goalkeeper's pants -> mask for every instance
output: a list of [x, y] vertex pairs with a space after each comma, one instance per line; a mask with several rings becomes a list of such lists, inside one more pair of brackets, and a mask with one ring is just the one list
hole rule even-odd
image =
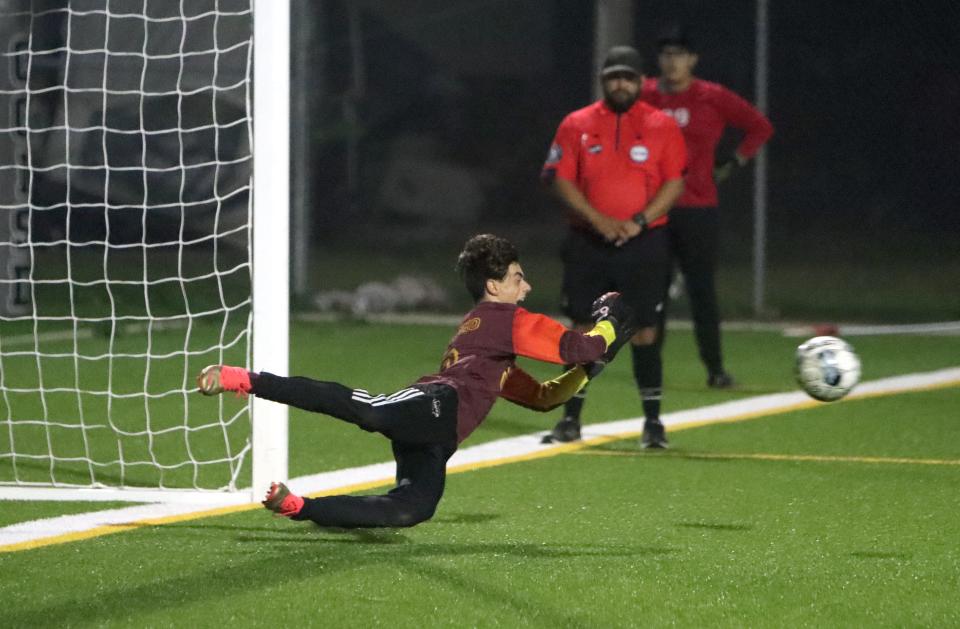
[[388, 396], [372, 395], [361, 389], [351, 389], [337, 383], [318, 381], [302, 377], [286, 378], [267, 373], [252, 374], [252, 393], [259, 397], [339, 418], [369, 431], [382, 433], [391, 440], [396, 466], [396, 487], [386, 494], [377, 496], [335, 496], [312, 499], [306, 497], [303, 509], [292, 519], [313, 521], [322, 526], [352, 527], [401, 527], [414, 525], [432, 517], [444, 491], [446, 462], [456, 449], [457, 393], [451, 387], [435, 384], [412, 386]]

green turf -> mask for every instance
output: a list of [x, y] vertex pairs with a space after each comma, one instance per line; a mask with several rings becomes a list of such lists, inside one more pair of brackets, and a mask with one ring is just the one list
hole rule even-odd
[[[399, 326], [357, 323], [297, 323], [293, 324], [292, 335], [297, 341], [291, 354], [291, 373], [339, 381], [376, 392], [391, 392], [436, 369], [452, 330], [445, 326]], [[799, 340], [763, 332], [728, 332], [724, 337], [729, 366], [741, 382], [735, 391], [708, 391], [690, 332], [670, 331], [665, 350], [665, 413], [765, 393], [793, 390], [792, 353]], [[290, 474], [296, 476], [391, 459], [389, 444], [382, 438], [329, 418], [291, 409]], [[851, 338], [864, 363], [864, 379], [955, 366], [960, 355], [960, 338], [879, 336]], [[54, 430], [48, 444], [46, 431], [16, 423], [26, 409], [38, 414], [41, 401], [36, 395], [0, 398], [0, 418], [6, 416], [9, 403], [14, 425], [0, 425], [0, 449], [6, 448], [13, 433], [19, 452], [46, 453], [51, 447], [59, 457], [85, 453], [76, 431]], [[591, 387], [584, 418], [587, 423], [639, 416], [642, 412], [632, 379], [629, 356], [623, 355]], [[153, 429], [190, 427], [213, 422], [223, 409], [227, 417], [242, 409], [244, 402], [230, 395], [212, 399], [193, 394], [151, 401]], [[111, 429], [88, 430], [88, 447], [101, 463], [115, 460], [122, 444], [128, 456], [149, 460], [152, 446], [162, 462], [187, 461], [182, 429], [152, 443], [145, 437], [118, 436]], [[542, 416], [501, 401], [466, 445], [550, 428], [560, 411]], [[190, 432], [194, 458], [215, 458], [225, 452], [223, 432], [215, 427]], [[182, 357], [153, 361], [150, 381], [159, 388], [180, 386], [184, 374]], [[42, 480], [49, 478], [49, 462], [18, 459], [16, 471], [21, 479]], [[89, 482], [89, 467], [80, 463], [58, 463], [54, 470], [58, 480]], [[47, 397], [48, 413], [73, 419], [77, 408], [76, 395]], [[197, 478], [214, 487], [226, 481], [230, 471], [226, 463], [201, 467]], [[44, 370], [45, 383], [68, 383], [73, 373], [73, 363], [56, 362]], [[114, 368], [115, 387], [142, 385], [145, 370]], [[158, 351], [184, 342], [182, 329], [157, 332], [151, 342]], [[152, 486], [160, 475], [143, 467], [125, 467], [123, 478]], [[194, 469], [188, 466], [163, 473], [172, 486], [191, 486]], [[243, 446], [249, 430], [246, 421], [237, 421], [227, 434], [233, 449]], [[522, 359], [521, 364], [540, 378], [553, 377], [558, 368]], [[144, 424], [143, 399], [122, 407], [131, 412], [130, 425]], [[114, 482], [121, 478], [118, 465], [103, 465], [95, 471], [103, 481]], [[147, 340], [130, 334], [119, 339], [115, 345], [126, 350], [142, 348]], [[218, 329], [198, 325], [191, 338], [199, 346]], [[216, 357], [207, 354], [191, 357], [188, 370], [195, 372]], [[15, 478], [10, 458], [0, 460], [0, 481]], [[7, 376], [7, 384], [36, 378], [36, 368]], [[94, 387], [105, 384], [106, 372], [84, 375]], [[98, 419], [96, 403], [86, 406], [88, 421]], [[249, 485], [249, 463], [241, 471], [239, 485]], [[66, 351], [70, 346], [61, 341], [50, 345], [47, 351]], [[88, 340], [87, 352], [95, 352], [95, 340]]]
[[[960, 405], [960, 388], [837, 403], [754, 420], [676, 432], [668, 453], [643, 453], [631, 442], [617, 442], [571, 454], [452, 475], [435, 520], [410, 530], [354, 532], [332, 531], [272, 518], [263, 510], [184, 522], [2, 556], [4, 626], [46, 625], [146, 626], [230, 624], [234, 626], [301, 624], [359, 627], [486, 626], [952, 626], [960, 622], [956, 593], [960, 580], [958, 465], [746, 459], [734, 455], [828, 455], [960, 459], [960, 441], [953, 411]], [[914, 410], [910, 422], [902, 418], [906, 407]]]

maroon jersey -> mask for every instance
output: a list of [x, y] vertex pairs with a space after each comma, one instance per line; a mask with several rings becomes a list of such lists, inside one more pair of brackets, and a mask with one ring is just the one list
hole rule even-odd
[[639, 98], [671, 115], [679, 125], [685, 141], [689, 158], [688, 168], [684, 180], [684, 192], [675, 205], [679, 207], [712, 207], [718, 204], [717, 190], [713, 177], [716, 148], [726, 126], [732, 126], [743, 131], [745, 135], [736, 150], [744, 158], [752, 158], [773, 133], [772, 125], [766, 117], [745, 100], [730, 90], [716, 83], [695, 78], [686, 90], [676, 93], [669, 93], [659, 89], [658, 79], [653, 78], [644, 80]]
[[[439, 373], [422, 377], [416, 383], [440, 383], [453, 387], [458, 392], [458, 444], [468, 437], [485, 418], [513, 372], [522, 373], [515, 365], [517, 355], [554, 363], [587, 363], [600, 359], [606, 348], [606, 341], [600, 336], [593, 336], [570, 330], [558, 322], [544, 315], [532, 313], [514, 304], [490, 302], [480, 302], [466, 315], [446, 350]], [[510, 400], [522, 403], [512, 394]]]
[[[543, 179], [562, 178], [574, 183], [598, 212], [618, 220], [628, 220], [635, 214], [642, 211], [665, 182], [681, 178], [686, 164], [686, 148], [676, 122], [652, 106], [637, 100], [626, 113], [615, 113], [602, 100], [571, 113], [560, 123], [541, 174]], [[661, 217], [651, 223], [651, 227], [666, 223], [666, 217]], [[577, 223], [583, 220], [574, 214], [571, 219]]]

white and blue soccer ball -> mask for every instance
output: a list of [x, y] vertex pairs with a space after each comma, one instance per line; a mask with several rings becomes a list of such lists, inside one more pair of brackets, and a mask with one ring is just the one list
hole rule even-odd
[[859, 382], [861, 373], [861, 363], [852, 346], [842, 339], [831, 336], [817, 336], [806, 341], [797, 348], [795, 374], [798, 383], [805, 392], [815, 399], [826, 402], [838, 400], [848, 394]]

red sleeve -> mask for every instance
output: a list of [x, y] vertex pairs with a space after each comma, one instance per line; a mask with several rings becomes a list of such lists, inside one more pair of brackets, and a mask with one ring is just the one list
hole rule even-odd
[[668, 123], [664, 125], [664, 147], [663, 158], [660, 162], [661, 177], [664, 182], [681, 179], [687, 167], [687, 157], [686, 144], [678, 125], [672, 117], [667, 116]]
[[606, 343], [601, 336], [588, 336], [576, 331], [570, 330], [560, 323], [544, 315], [533, 313], [518, 307], [514, 315], [512, 334], [514, 354], [557, 364], [591, 362], [600, 358], [606, 349]]
[[744, 99], [730, 90], [723, 88], [718, 94], [718, 107], [728, 124], [744, 132], [744, 137], [736, 149], [739, 154], [746, 158], [752, 158], [773, 134], [773, 128], [768, 118]]
[[580, 134], [570, 116], [567, 116], [561, 123], [552, 143], [541, 173], [541, 180], [552, 181], [556, 176], [570, 181], [576, 181], [578, 177]]

